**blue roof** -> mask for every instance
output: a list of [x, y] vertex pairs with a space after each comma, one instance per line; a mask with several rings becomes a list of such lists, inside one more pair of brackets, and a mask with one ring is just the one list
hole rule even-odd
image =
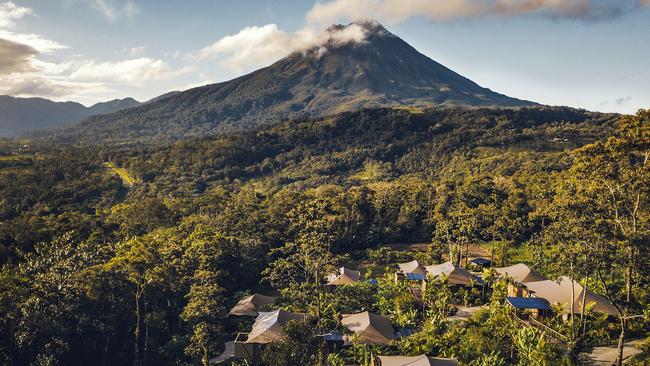
[[487, 265], [491, 264], [491, 260], [484, 258], [475, 258], [471, 260], [470, 263], [472, 263], [480, 265]]
[[549, 310], [551, 309], [550, 305], [546, 301], [545, 299], [539, 298], [510, 297], [506, 297], [506, 300], [509, 304], [518, 309], [530, 309]]
[[343, 339], [342, 335], [337, 331], [335, 330], [323, 335], [324, 340], [327, 341], [342, 341]]
[[377, 285], [378, 283], [378, 281], [377, 280], [373, 278], [373, 279], [368, 280], [368, 282], [372, 285]]
[[420, 281], [425, 279], [424, 275], [419, 273], [407, 273], [406, 276], [408, 280], [415, 280]]
[[409, 336], [413, 334], [417, 333], [417, 329], [411, 328], [399, 328], [395, 333], [398, 338], [401, 338]]

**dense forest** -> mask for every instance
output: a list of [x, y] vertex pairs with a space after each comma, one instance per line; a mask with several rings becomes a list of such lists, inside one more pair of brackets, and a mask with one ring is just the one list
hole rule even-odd
[[[113, 365], [204, 364], [223, 350], [224, 343], [250, 324], [225, 314], [243, 295], [257, 292], [279, 294], [281, 308], [309, 314], [307, 321], [290, 323], [285, 340], [267, 346], [262, 356], [265, 365], [364, 364], [357, 349], [325, 356], [318, 335], [335, 327], [337, 314], [369, 310], [388, 316], [394, 324], [418, 330], [390, 346], [369, 350], [386, 354], [426, 354], [457, 358], [462, 365], [536, 365], [574, 364], [595, 345], [618, 342], [619, 337], [643, 339], [650, 325], [649, 247], [650, 223], [650, 110], [631, 116], [601, 114], [567, 108], [536, 107], [515, 109], [369, 109], [312, 120], [291, 120], [253, 130], [163, 144], [137, 145], [60, 145], [45, 141], [0, 140], [0, 363], [12, 365]], [[591, 314], [569, 322], [553, 318], [551, 326], [569, 340], [563, 346], [547, 340], [538, 330], [522, 329], [508, 315], [503, 303], [504, 284], [487, 271], [488, 292], [456, 294], [443, 281], [423, 295], [427, 310], [416, 309], [411, 293], [390, 279], [394, 263], [416, 258], [431, 263], [444, 262], [471, 245], [484, 246], [497, 266], [523, 260], [550, 278], [568, 274], [614, 302], [620, 314], [615, 320]], [[320, 291], [325, 276], [340, 265], [361, 264], [368, 278], [378, 277], [378, 288], [365, 282], [337, 289], [333, 294]], [[489, 308], [462, 324], [444, 321], [451, 307], [458, 303], [489, 303]], [[393, 243], [425, 243], [426, 251], [402, 251], [390, 249]], [[647, 341], [643, 353], [632, 361], [642, 365], [650, 350]]]

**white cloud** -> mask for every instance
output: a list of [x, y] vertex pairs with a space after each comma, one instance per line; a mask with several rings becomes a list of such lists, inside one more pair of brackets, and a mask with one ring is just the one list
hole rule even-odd
[[32, 14], [32, 9], [18, 6], [12, 2], [4, 2], [0, 4], [0, 28], [11, 28], [15, 26], [15, 21], [22, 18], [27, 15]]
[[[462, 19], [491, 17], [496, 18], [503, 18], [530, 15], [549, 17], [556, 19], [597, 19], [615, 16], [631, 8], [639, 7], [638, 0], [625, 0], [608, 5], [598, 0], [327, 0], [317, 2], [306, 15], [304, 28], [296, 32], [284, 32], [275, 24], [247, 27], [235, 34], [226, 36], [188, 57], [198, 62], [212, 57], [219, 59], [222, 65], [232, 70], [243, 71], [253, 66], [265, 65], [286, 55], [293, 51], [322, 46], [316, 54], [320, 55], [327, 51], [326, 43], [338, 40], [342, 42], [361, 42], [365, 37], [362, 27], [349, 27], [339, 31], [322, 33], [318, 31], [338, 22], [347, 23], [362, 19], [376, 19], [383, 23], [396, 24], [413, 17], [423, 17], [431, 21], [450, 21]], [[650, 0], [639, 0], [643, 3], [650, 3]]]
[[189, 71], [187, 67], [174, 72], [165, 61], [148, 58], [138, 58], [112, 62], [80, 59], [61, 62], [46, 62], [36, 59], [31, 60], [28, 64], [31, 68], [7, 73], [0, 73], [0, 94], [6, 94], [24, 97], [38, 96], [56, 99], [91, 100], [102, 99], [104, 95], [113, 94], [124, 86], [134, 86], [143, 85], [147, 82], [173, 77]]
[[77, 82], [47, 76], [43, 76], [37, 73], [15, 73], [13, 74], [0, 76], [0, 94], [4, 94], [22, 97], [43, 97], [55, 99], [67, 98], [74, 99], [83, 95], [90, 94], [98, 94], [112, 92], [111, 88], [101, 83]]
[[128, 83], [133, 84], [167, 77], [172, 74], [171, 69], [168, 64], [163, 61], [149, 58], [139, 58], [116, 62], [98, 62], [94, 60], [86, 62], [78, 66], [69, 76], [71, 80], [97, 81]]
[[201, 61], [210, 58], [219, 58], [225, 67], [240, 71], [251, 66], [263, 65], [280, 58], [294, 51], [303, 51], [311, 48], [318, 47], [317, 54], [322, 55], [330, 47], [334, 47], [349, 43], [358, 43], [363, 42], [366, 36], [364, 27], [357, 24], [344, 28], [331, 28], [324, 32], [318, 32], [312, 27], [307, 27], [297, 32], [291, 33], [285, 32], [279, 29], [276, 24], [269, 24], [261, 27], [246, 27], [236, 34], [226, 36], [192, 55], [193, 60]]
[[[98, 97], [114, 92], [121, 87], [141, 85], [145, 82], [173, 77], [191, 71], [190, 67], [174, 70], [163, 60], [141, 57], [144, 47], [137, 47], [123, 50], [129, 59], [114, 61], [103, 61], [91, 59], [85, 59], [81, 56], [63, 61], [45, 61], [41, 56], [45, 54], [52, 55], [47, 59], [54, 59], [57, 51], [68, 48], [66, 46], [37, 34], [24, 34], [9, 30], [15, 26], [17, 20], [34, 13], [31, 9], [19, 7], [10, 2], [0, 3], [0, 94], [6, 94], [25, 97], [37, 96], [57, 99], [68, 98], [89, 100], [93, 96]], [[133, 16], [137, 9], [132, 1], [123, 1], [121, 7], [117, 7], [111, 0], [92, 0], [109, 18], [116, 19], [122, 16]]]
[[115, 22], [123, 18], [131, 19], [137, 15], [140, 11], [140, 10], [134, 0], [83, 0], [88, 1], [91, 6], [105, 17], [111, 22]]
[[0, 29], [0, 38], [2, 38], [14, 42], [23, 44], [33, 48], [40, 53], [51, 53], [55, 51], [64, 49], [68, 48], [68, 47], [55, 41], [47, 39], [39, 35], [35, 34], [25, 34], [17, 33]]
[[[595, 0], [331, 0], [316, 3], [308, 13], [306, 17], [308, 23], [313, 24], [325, 25], [341, 21], [349, 21], [364, 17], [371, 17], [390, 24], [398, 23], [412, 17], [423, 17], [433, 21], [448, 21], [460, 19], [486, 17], [510, 17], [526, 15], [538, 15], [556, 18], [591, 19], [614, 16], [623, 11], [624, 4], [627, 0], [607, 5]], [[650, 0], [640, 0], [644, 2], [650, 2]]]

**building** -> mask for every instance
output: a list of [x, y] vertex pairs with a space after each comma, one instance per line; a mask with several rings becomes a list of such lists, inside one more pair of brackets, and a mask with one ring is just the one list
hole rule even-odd
[[259, 294], [256, 294], [246, 297], [240, 300], [230, 311], [227, 315], [236, 316], [249, 316], [256, 317], [259, 315], [259, 311], [264, 309], [273, 304], [276, 298]]
[[[394, 329], [388, 317], [366, 312], [354, 314], [343, 314], [341, 323], [356, 335], [356, 341], [362, 344], [367, 344], [384, 345], [389, 343], [396, 338]], [[345, 341], [349, 342], [354, 339], [347, 337]]]
[[341, 267], [337, 273], [330, 274], [327, 279], [328, 279], [327, 286], [337, 286], [341, 285], [352, 284], [359, 281], [361, 276], [360, 272], [343, 267]]
[[428, 275], [434, 278], [439, 279], [446, 278], [449, 284], [453, 285], [468, 286], [472, 286], [481, 283], [479, 279], [468, 271], [460, 267], [456, 266], [451, 262], [446, 262], [441, 264], [428, 266], [425, 267]]
[[574, 314], [582, 314], [582, 301], [584, 295], [586, 304], [594, 303], [593, 311], [614, 316], [618, 315], [617, 309], [608, 299], [589, 290], [585, 290], [583, 286], [569, 277], [563, 276], [556, 281], [550, 280], [539, 281], [524, 283], [529, 293], [533, 297], [546, 299], [551, 305], [556, 304], [563, 305], [565, 314], [570, 314], [572, 309]]
[[370, 365], [379, 366], [456, 366], [458, 363], [456, 359], [444, 358], [430, 357], [424, 354], [417, 356], [378, 356], [379, 363], [373, 363]]
[[513, 281], [508, 283], [508, 296], [515, 297], [528, 297], [529, 295], [525, 284], [531, 282], [543, 281], [546, 280], [542, 275], [532, 270], [526, 265], [522, 263], [519, 263], [512, 266], [506, 267], [495, 268], [495, 271], [504, 277], [511, 279]]

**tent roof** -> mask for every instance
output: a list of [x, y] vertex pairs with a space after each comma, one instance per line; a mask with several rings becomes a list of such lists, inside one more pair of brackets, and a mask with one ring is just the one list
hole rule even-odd
[[446, 276], [450, 284], [459, 285], [470, 285], [474, 283], [478, 282], [474, 275], [469, 272], [463, 268], [457, 267], [451, 262], [446, 262], [441, 264], [428, 266], [425, 267], [427, 272], [434, 277], [439, 277]]
[[417, 356], [378, 356], [381, 366], [453, 366], [457, 365], [457, 360], [453, 359], [443, 358], [429, 357], [425, 355], [421, 355]]
[[354, 314], [342, 314], [342, 324], [344, 325], [350, 330], [357, 334], [359, 342], [365, 344], [386, 344], [395, 338], [394, 330], [389, 319], [386, 317], [366, 312]]
[[418, 273], [424, 275], [426, 275], [426, 271], [424, 267], [416, 260], [413, 260], [413, 261], [405, 263], [399, 263], [398, 265], [401, 272], [405, 274], [412, 273]]
[[536, 272], [532, 270], [526, 265], [522, 263], [519, 263], [514, 265], [507, 267], [494, 268], [497, 273], [511, 277], [514, 281], [519, 283], [530, 282], [542, 281], [546, 280], [543, 276]]
[[360, 272], [343, 267], [341, 267], [337, 273], [331, 274], [328, 277], [328, 285], [340, 285], [351, 284], [359, 281], [360, 277]]
[[[582, 300], [584, 289], [582, 285], [568, 277], [564, 276], [555, 281], [549, 280], [524, 283], [528, 290], [532, 292], [535, 297], [546, 299], [550, 304], [563, 304], [565, 312], [568, 314], [573, 306], [573, 312], [579, 314], [581, 311]], [[615, 307], [604, 297], [587, 290], [586, 295], [586, 303], [595, 302], [594, 311], [616, 316], [618, 313]], [[571, 298], [572, 290], [573, 285], [574, 299]]]
[[242, 298], [230, 311], [227, 315], [240, 316], [257, 316], [260, 309], [270, 305], [274, 302], [276, 298], [259, 294], [256, 294]]
[[307, 315], [298, 313], [293, 313], [282, 310], [277, 310], [270, 312], [260, 312], [256, 319], [245, 343], [255, 343], [264, 344], [272, 342], [280, 338], [284, 335], [283, 328], [290, 320], [304, 320]]

